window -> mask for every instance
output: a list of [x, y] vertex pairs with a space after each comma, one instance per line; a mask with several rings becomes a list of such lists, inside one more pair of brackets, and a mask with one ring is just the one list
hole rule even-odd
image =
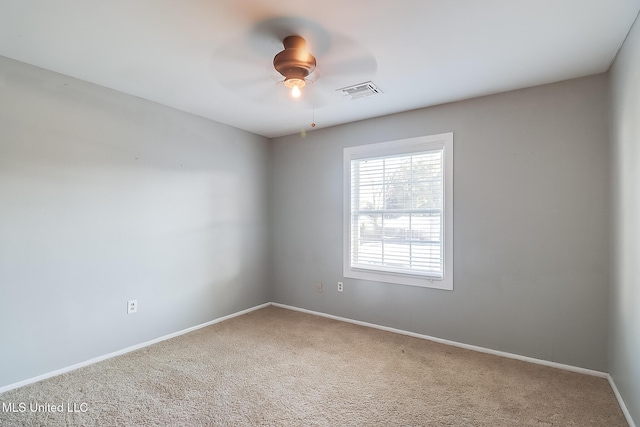
[[453, 132], [437, 135], [345, 148], [344, 153], [344, 277], [453, 290]]

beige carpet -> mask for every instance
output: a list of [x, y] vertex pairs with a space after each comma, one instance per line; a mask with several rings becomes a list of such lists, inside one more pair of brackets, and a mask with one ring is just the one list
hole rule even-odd
[[[8, 426], [384, 426], [627, 426], [625, 419], [606, 380], [467, 350], [273, 307], [268, 307], [140, 350], [0, 395], [0, 410], [10, 402], [17, 410], [23, 404], [26, 412], [0, 412], [0, 425]], [[46, 405], [63, 405], [63, 413], [46, 411]], [[30, 412], [42, 404], [45, 410]]]

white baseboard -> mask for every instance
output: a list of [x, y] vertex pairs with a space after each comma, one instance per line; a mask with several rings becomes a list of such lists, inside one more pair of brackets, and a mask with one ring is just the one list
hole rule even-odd
[[636, 426], [626, 405], [620, 394], [614, 381], [610, 374], [607, 374], [607, 378], [610, 385], [625, 417], [630, 427], [636, 427]]
[[604, 378], [608, 378], [608, 373], [564, 364], [549, 361], [501, 351], [491, 349], [457, 342], [430, 336], [388, 327], [333, 315], [300, 308], [277, 303], [271, 303], [277, 307], [297, 311], [363, 326], [400, 334], [422, 339], [475, 351], [528, 362], [555, 368], [589, 375]]
[[181, 335], [212, 325], [271, 305], [269, 302], [221, 317], [205, 323], [201, 324], [176, 332], [135, 345], [104, 355], [93, 358], [76, 364], [15, 383], [0, 387], [0, 393], [1, 393], [59, 375], [90, 365], [102, 361], [140, 349]]

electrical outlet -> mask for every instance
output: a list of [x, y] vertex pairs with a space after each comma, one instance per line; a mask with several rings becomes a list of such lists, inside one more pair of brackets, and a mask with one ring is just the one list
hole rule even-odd
[[343, 292], [343, 282], [338, 282], [338, 290], [339, 292]]
[[322, 293], [323, 291], [323, 285], [320, 281], [316, 286], [317, 290], [318, 293]]
[[132, 314], [137, 312], [137, 306], [138, 308], [137, 300], [131, 300], [127, 301], [127, 314]]

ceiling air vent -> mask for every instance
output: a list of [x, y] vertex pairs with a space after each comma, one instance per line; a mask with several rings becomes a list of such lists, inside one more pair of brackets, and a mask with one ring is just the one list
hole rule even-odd
[[376, 86], [371, 81], [343, 88], [337, 90], [338, 92], [342, 92], [344, 97], [349, 96], [353, 100], [377, 95], [384, 93]]

